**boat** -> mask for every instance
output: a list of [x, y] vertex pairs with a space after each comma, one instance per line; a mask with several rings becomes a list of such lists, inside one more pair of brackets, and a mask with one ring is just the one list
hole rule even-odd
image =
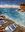
[[[0, 32], [7, 32], [10, 31], [10, 32], [18, 32], [19, 31], [20, 32], [20, 31], [23, 31], [23, 27], [22, 27], [18, 25], [15, 22], [12, 21], [13, 20], [7, 19], [5, 16], [2, 15], [0, 15]], [[4, 21], [3, 20], [4, 20]], [[3, 22], [4, 22], [4, 23]]]

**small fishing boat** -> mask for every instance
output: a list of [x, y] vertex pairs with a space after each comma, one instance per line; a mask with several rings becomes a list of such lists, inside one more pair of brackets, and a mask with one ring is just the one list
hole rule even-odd
[[22, 27], [18, 25], [13, 21], [9, 19], [8, 20], [5, 16], [1, 15], [0, 16], [0, 32], [18, 32], [22, 31], [23, 32], [23, 27]]

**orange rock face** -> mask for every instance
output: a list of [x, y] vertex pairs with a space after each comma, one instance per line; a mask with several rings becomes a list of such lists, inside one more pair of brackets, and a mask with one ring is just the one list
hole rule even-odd
[[0, 32], [4, 32], [5, 31], [4, 28], [0, 28]]
[[21, 4], [20, 7], [22, 10], [22, 12], [25, 12], [25, 4]]
[[25, 6], [21, 6], [20, 5], [21, 9], [25, 10]]
[[0, 32], [3, 32], [3, 29], [0, 29]]

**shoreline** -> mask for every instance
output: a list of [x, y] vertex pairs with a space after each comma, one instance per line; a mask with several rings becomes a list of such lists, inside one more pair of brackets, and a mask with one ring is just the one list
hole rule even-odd
[[[23, 24], [19, 23], [8, 16], [6, 15], [4, 15], [6, 18], [14, 22], [21, 27], [25, 27]], [[2, 13], [2, 15], [3, 15], [3, 14]]]
[[7, 19], [8, 19], [14, 22], [21, 27], [25, 27], [23, 24], [19, 23], [11, 18], [9, 16], [5, 15]]

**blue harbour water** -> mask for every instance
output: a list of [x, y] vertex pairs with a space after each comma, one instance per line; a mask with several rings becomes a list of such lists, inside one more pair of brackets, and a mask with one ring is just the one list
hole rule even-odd
[[13, 5], [18, 5], [23, 2], [24, 4], [25, 2], [25, 0], [0, 0], [0, 4], [2, 5], [6, 4]]
[[18, 24], [19, 23], [23, 25], [25, 25], [25, 12], [22, 13], [22, 12], [15, 11], [18, 9], [16, 8], [0, 8], [0, 14], [3, 14], [8, 16], [14, 20], [15, 20], [16, 23], [16, 20]]
[[[16, 20], [14, 21], [25, 26], [25, 12], [21, 13], [23, 12], [18, 12], [18, 9], [16, 8], [0, 8], [0, 14], [3, 14], [9, 16], [11, 19]], [[0, 5], [6, 5], [4, 4], [13, 5], [20, 5], [20, 3], [23, 3], [21, 2], [25, 3], [25, 0], [0, 0]]]

